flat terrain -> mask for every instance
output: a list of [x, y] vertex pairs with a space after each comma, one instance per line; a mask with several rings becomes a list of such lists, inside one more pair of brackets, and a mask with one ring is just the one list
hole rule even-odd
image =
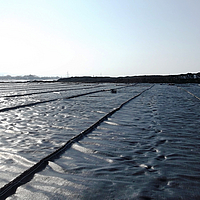
[[[0, 109], [0, 162], [0, 191], [1, 199], [8, 197], [7, 199], [140, 199], [199, 199], [200, 175], [199, 169], [200, 165], [200, 115], [199, 108], [200, 86], [196, 84], [177, 84], [173, 85], [144, 83], [133, 84], [113, 83], [68, 83], [59, 82], [49, 83], [28, 82], [24, 83], [0, 83], [1, 100]], [[75, 142], [56, 157], [50, 160], [39, 170], [24, 178], [22, 182], [18, 183], [16, 188], [9, 182], [50, 154], [54, 152], [72, 138], [89, 127], [112, 110], [118, 107], [134, 96], [137, 96], [114, 113], [81, 139]], [[10, 187], [5, 191], [4, 186], [10, 183]], [[110, 89], [116, 89], [117, 93], [112, 93]], [[12, 191], [12, 187], [16, 189]]]

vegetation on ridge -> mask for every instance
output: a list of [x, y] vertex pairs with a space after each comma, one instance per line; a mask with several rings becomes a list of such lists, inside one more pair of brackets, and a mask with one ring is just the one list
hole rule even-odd
[[198, 73], [191, 73], [176, 75], [150, 75], [136, 76], [116, 77], [97, 77], [85, 76], [79, 77], [61, 78], [57, 80], [60, 82], [75, 82], [94, 83], [101, 83], [105, 82], [110, 83], [200, 83], [200, 72]]

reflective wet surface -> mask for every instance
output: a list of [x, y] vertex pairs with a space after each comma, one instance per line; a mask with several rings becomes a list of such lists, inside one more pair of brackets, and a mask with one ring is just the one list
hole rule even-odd
[[[200, 97], [200, 88], [198, 84], [176, 85], [156, 84], [151, 89], [129, 102], [81, 140], [75, 143], [55, 160], [49, 161], [47, 167], [34, 175], [30, 182], [20, 186], [12, 196], [7, 199], [200, 199], [200, 175], [200, 101], [185, 91], [176, 86], [181, 87]], [[1, 137], [0, 144], [0, 186], [2, 187], [37, 162], [64, 144], [71, 138], [87, 128], [107, 113], [125, 101], [151, 86], [151, 84], [139, 84], [129, 87], [118, 89], [116, 95], [108, 91], [83, 96], [71, 99], [65, 99], [59, 98], [96, 90], [120, 87], [127, 85], [105, 84], [77, 84], [45, 83], [29, 85], [30, 91], [26, 83], [20, 83], [13, 88], [5, 84], [0, 85], [2, 95], [1, 99], [3, 107], [15, 106], [25, 103], [58, 98], [55, 102], [48, 102], [0, 113], [0, 133]], [[2, 97], [15, 93], [31, 93], [31, 92], [48, 90], [51, 92], [17, 97]], [[66, 88], [66, 91], [56, 92], [50, 91], [57, 90]]]

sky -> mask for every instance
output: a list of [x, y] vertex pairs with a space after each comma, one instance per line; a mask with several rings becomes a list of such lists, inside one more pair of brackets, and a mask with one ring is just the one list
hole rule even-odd
[[54, 76], [66, 77], [69, 76], [126, 76], [160, 74], [175, 74], [192, 72], [195, 73], [200, 71], [200, 0], [36, 0], [32, 1], [28, 0], [0, 0], [0, 75], [21, 75]]

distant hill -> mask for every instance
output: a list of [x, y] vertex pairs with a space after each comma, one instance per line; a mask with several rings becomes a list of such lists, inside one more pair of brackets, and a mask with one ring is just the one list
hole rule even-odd
[[41, 77], [33, 75], [16, 76], [5, 75], [7, 76], [0, 76], [0, 80], [22, 80], [27, 81], [25, 80], [29, 81], [33, 81], [46, 80], [57, 80], [61, 77], [55, 76], [57, 77]]
[[191, 73], [176, 75], [150, 75], [136, 76], [116, 77], [95, 77], [87, 76], [79, 77], [61, 78], [57, 80], [60, 82], [73, 82], [92, 83], [200, 83], [200, 72], [198, 73]]

